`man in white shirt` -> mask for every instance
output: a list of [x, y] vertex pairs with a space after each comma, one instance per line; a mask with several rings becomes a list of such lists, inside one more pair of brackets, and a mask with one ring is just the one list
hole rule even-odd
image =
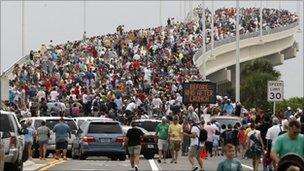
[[160, 116], [161, 109], [162, 101], [158, 96], [155, 96], [152, 101], [153, 109], [153, 114], [157, 114], [155, 115]]
[[280, 120], [278, 118], [274, 117], [272, 121], [273, 125], [273, 126], [268, 129], [266, 136], [267, 144], [267, 148], [268, 146], [270, 151], [271, 147], [271, 146], [268, 145], [272, 145], [274, 144], [276, 140], [279, 135], [280, 132], [283, 131], [282, 125], [280, 124]]
[[193, 158], [196, 158], [201, 170], [203, 170], [203, 162], [200, 156], [202, 150], [204, 145], [204, 143], [199, 142], [199, 140], [200, 130], [205, 128], [204, 127], [205, 122], [206, 121], [202, 120], [199, 125], [194, 125], [196, 124], [192, 122], [190, 123], [192, 127], [191, 130], [191, 132], [189, 133], [184, 132], [184, 134], [190, 137], [190, 150], [188, 154], [189, 161], [192, 166], [192, 171], [194, 171], [198, 170], [198, 166], [195, 165], [195, 159]]
[[50, 93], [50, 100], [52, 101], [56, 101], [59, 95], [59, 94], [56, 89], [55, 87]]

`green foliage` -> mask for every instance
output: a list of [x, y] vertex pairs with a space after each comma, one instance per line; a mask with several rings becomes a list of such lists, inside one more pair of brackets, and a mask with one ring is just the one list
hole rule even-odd
[[241, 101], [243, 105], [247, 108], [258, 108], [262, 109], [266, 111], [272, 108], [272, 104], [267, 101], [267, 81], [272, 80], [276, 80], [279, 78], [280, 74], [278, 71], [274, 70], [272, 65], [269, 61], [262, 59], [260, 59], [244, 65], [241, 72], [241, 85], [240, 89], [241, 93]]
[[282, 112], [286, 110], [288, 106], [289, 108], [290, 106], [293, 111], [296, 111], [297, 108], [299, 108], [303, 110], [304, 104], [304, 97], [295, 97], [293, 98], [292, 98], [285, 100], [281, 102], [278, 102], [276, 106], [276, 111], [282, 111]]

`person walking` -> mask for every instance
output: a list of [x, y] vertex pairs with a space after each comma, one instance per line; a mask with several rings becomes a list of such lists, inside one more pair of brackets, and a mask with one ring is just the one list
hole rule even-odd
[[295, 120], [291, 120], [289, 123], [288, 132], [278, 137], [272, 147], [271, 153], [271, 157], [275, 164], [276, 169], [277, 167], [279, 162], [285, 155], [293, 153], [298, 155], [303, 158], [304, 158], [304, 135], [300, 133], [301, 131], [301, 125], [299, 121]]
[[36, 129], [32, 128], [31, 124], [32, 126], [32, 120], [28, 119], [27, 122], [26, 127], [27, 125], [26, 130], [26, 134], [24, 136], [25, 146], [27, 150], [28, 156], [28, 160], [32, 160], [32, 147], [34, 139], [35, 134], [35, 130]]
[[48, 142], [48, 141], [50, 138], [50, 129], [46, 126], [46, 122], [44, 121], [42, 121], [40, 127], [38, 127], [37, 132], [37, 138], [39, 145], [40, 160], [45, 160], [46, 154], [46, 150], [48, 149], [46, 149]]
[[259, 162], [264, 151], [264, 147], [263, 140], [262, 140], [260, 131], [255, 129], [255, 124], [254, 122], [250, 124], [251, 130], [248, 134], [247, 139], [247, 144], [248, 148], [246, 152], [245, 156], [252, 159], [253, 163], [253, 171], [258, 171]]
[[213, 137], [215, 133], [215, 130], [213, 126], [212, 127], [210, 122], [208, 122], [206, 126], [203, 128], [207, 131], [208, 135], [207, 141], [205, 143], [207, 153], [211, 154], [210, 155], [210, 157], [213, 157], [212, 151], [213, 147]]
[[63, 159], [66, 160], [67, 160], [66, 154], [67, 152], [68, 142], [68, 138], [71, 138], [71, 135], [69, 126], [65, 123], [64, 124], [64, 119], [65, 118], [61, 117], [58, 123], [54, 126], [53, 131], [55, 134], [56, 150], [56, 154], [55, 159], [57, 159], [58, 160], [60, 156], [60, 152], [62, 149], [63, 155]]
[[130, 162], [132, 169], [133, 167], [135, 171], [138, 171], [139, 159], [139, 157], [141, 149], [141, 145], [140, 143], [141, 139], [144, 135], [144, 134], [140, 129], [136, 128], [136, 124], [134, 121], [130, 121], [132, 122], [130, 123], [132, 128], [128, 130], [125, 139], [125, 144], [127, 145], [129, 154], [130, 154]]
[[197, 125], [195, 122], [191, 122], [191, 126], [192, 126], [190, 133], [186, 133], [186, 131], [184, 134], [190, 137], [190, 149], [188, 154], [188, 158], [190, 163], [192, 167], [192, 171], [196, 171], [198, 170], [198, 166], [195, 165], [195, 159], [194, 159], [195, 157], [202, 171], [203, 169], [203, 161], [200, 156], [204, 145], [204, 142], [202, 142], [199, 140], [200, 132], [204, 130], [206, 134], [206, 139], [207, 137], [207, 132], [204, 128], [205, 121], [201, 119], [200, 124]]
[[181, 125], [179, 123], [179, 118], [176, 114], [173, 118], [173, 122], [170, 124], [169, 128], [170, 144], [170, 148], [172, 156], [171, 164], [172, 163], [178, 164], [177, 163], [178, 153], [180, 150], [181, 143], [183, 136], [183, 129]]
[[159, 157], [158, 162], [161, 163], [161, 159], [163, 158], [164, 159], [164, 163], [166, 163], [166, 156], [168, 147], [169, 131], [169, 123], [168, 125], [166, 117], [162, 117], [162, 122], [157, 125], [156, 130], [156, 136], [158, 136], [158, 141]]

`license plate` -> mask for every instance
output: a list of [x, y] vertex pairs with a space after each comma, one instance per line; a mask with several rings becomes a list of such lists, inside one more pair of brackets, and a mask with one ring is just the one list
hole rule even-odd
[[154, 145], [148, 145], [148, 148], [154, 148]]
[[100, 142], [104, 142], [109, 143], [111, 139], [100, 139]]

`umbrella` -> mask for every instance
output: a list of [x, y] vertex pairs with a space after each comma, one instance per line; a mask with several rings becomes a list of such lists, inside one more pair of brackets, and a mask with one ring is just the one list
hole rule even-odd
[[133, 57], [133, 59], [138, 60], [140, 59], [140, 56], [137, 54], [136, 53]]

